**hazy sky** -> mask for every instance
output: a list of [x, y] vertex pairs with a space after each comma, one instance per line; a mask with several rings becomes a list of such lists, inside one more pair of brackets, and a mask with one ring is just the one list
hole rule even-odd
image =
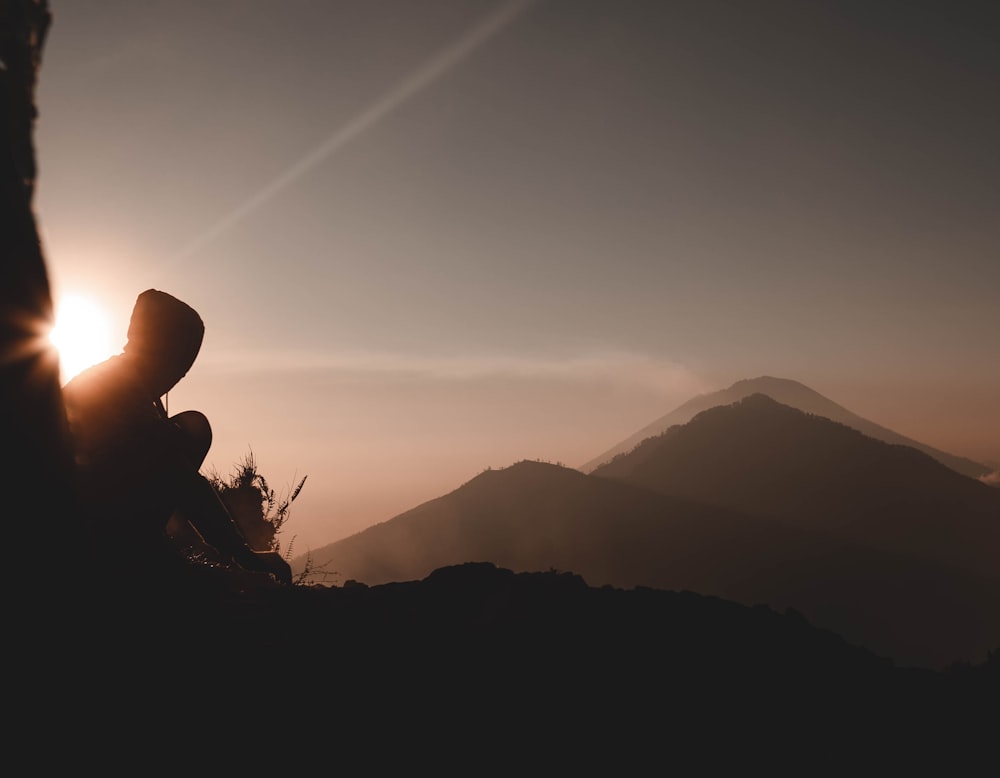
[[1000, 19], [996, 4], [956, 2], [858, 2], [499, 0], [146, 0], [50, 1], [54, 17], [40, 78], [38, 213], [55, 293], [90, 293], [110, 312], [120, 348], [134, 297], [150, 286], [173, 293], [199, 309], [208, 327], [200, 360], [170, 396], [171, 411], [199, 407], [212, 419], [216, 440], [207, 462], [224, 473], [252, 447], [263, 474], [278, 488], [309, 476], [287, 529], [299, 552], [330, 542], [455, 488], [482, 470], [527, 458], [581, 464], [696, 394], [762, 374], [797, 379], [861, 415], [926, 443], [983, 461], [1000, 462]]

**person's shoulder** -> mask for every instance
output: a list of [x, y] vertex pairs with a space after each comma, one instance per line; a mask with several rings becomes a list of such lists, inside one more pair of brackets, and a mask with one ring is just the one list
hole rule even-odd
[[85, 369], [72, 378], [64, 387], [64, 391], [74, 391], [100, 381], [106, 380], [121, 372], [122, 365], [120, 355], [111, 357], [102, 362]]
[[117, 396], [138, 393], [139, 385], [133, 372], [124, 358], [119, 355], [86, 369], [68, 382], [63, 388], [63, 395], [67, 402], [85, 402], [98, 397]]

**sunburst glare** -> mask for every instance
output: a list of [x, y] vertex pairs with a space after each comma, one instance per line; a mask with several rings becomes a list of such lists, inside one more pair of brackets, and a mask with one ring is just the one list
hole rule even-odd
[[61, 381], [63, 385], [85, 369], [114, 354], [109, 317], [97, 302], [88, 296], [76, 294], [62, 296], [57, 305], [54, 327], [48, 337], [59, 353]]

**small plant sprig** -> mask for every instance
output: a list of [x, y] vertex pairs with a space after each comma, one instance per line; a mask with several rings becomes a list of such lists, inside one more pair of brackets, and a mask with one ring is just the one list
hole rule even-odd
[[[250, 546], [256, 550], [278, 552], [287, 562], [291, 560], [297, 536], [292, 536], [283, 551], [279, 537], [289, 518], [291, 506], [302, 490], [307, 477], [300, 479], [295, 486], [283, 495], [278, 494], [259, 471], [252, 448], [226, 477], [213, 470], [205, 475], [222, 500]], [[319, 584], [324, 585], [339, 576], [338, 572], [327, 569], [332, 559], [318, 565], [307, 551], [304, 567], [292, 580], [295, 585]]]
[[334, 561], [329, 559], [321, 564], [316, 564], [312, 557], [311, 552], [307, 552], [305, 562], [302, 569], [294, 578], [293, 583], [296, 585], [317, 584], [324, 585], [330, 582], [341, 574], [336, 571], [328, 570], [327, 567]]
[[[294, 487], [282, 495], [272, 488], [258, 469], [252, 449], [236, 465], [229, 477], [224, 477], [214, 470], [205, 476], [215, 489], [250, 546], [258, 551], [270, 551], [281, 553], [280, 533], [289, 519], [291, 506], [301, 492], [307, 477], [303, 477]], [[288, 560], [294, 541], [294, 536], [283, 556]]]

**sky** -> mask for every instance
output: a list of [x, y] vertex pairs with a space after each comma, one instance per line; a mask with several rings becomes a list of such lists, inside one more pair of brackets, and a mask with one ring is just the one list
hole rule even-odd
[[50, 1], [53, 16], [38, 85], [36, 209], [55, 296], [88, 295], [108, 314], [113, 353], [121, 350], [132, 304], [143, 289], [162, 288], [197, 308], [207, 325], [204, 346], [191, 372], [168, 396], [171, 413], [196, 407], [210, 418], [216, 436], [205, 466], [225, 475], [251, 450], [262, 474], [280, 491], [307, 477], [284, 534], [298, 555], [451, 491], [483, 470], [533, 458], [577, 467], [695, 395], [763, 374], [795, 379], [866, 418], [930, 445], [1000, 467], [1000, 170], [1000, 11], [986, 3], [603, 0], [143, 0]]

